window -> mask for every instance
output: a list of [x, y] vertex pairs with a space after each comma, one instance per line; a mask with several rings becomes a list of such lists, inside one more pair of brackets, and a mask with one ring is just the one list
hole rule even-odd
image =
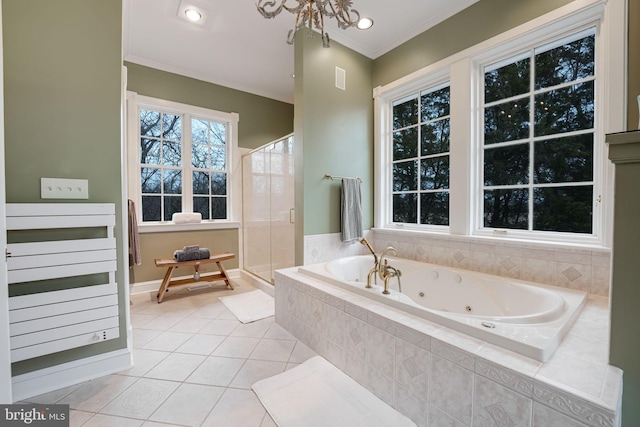
[[393, 107], [392, 157], [392, 218], [395, 223], [435, 225], [449, 225], [449, 176], [450, 92], [448, 84], [424, 90], [417, 94], [392, 102]]
[[[624, 97], [624, 41], [611, 22], [625, 23], [624, 10], [611, 4], [594, 3], [586, 6], [573, 3], [441, 60], [387, 85], [374, 89], [375, 148], [374, 227], [390, 231], [447, 234], [482, 239], [515, 239], [564, 244], [609, 246], [611, 241], [613, 211], [612, 168], [607, 158], [604, 133], [625, 129]], [[609, 10], [612, 20], [604, 21], [605, 10]]]
[[595, 30], [548, 45], [542, 46], [484, 69], [483, 144], [483, 227], [518, 230], [591, 234], [593, 230], [595, 113]]
[[231, 170], [230, 169], [237, 115], [225, 113], [139, 96], [131, 96], [135, 101], [129, 116], [135, 131], [130, 130], [130, 144], [135, 140], [135, 147], [129, 146], [130, 174], [130, 197], [138, 202], [138, 215], [143, 223], [159, 223], [170, 222], [174, 213], [183, 212], [200, 212], [203, 220], [230, 219]]

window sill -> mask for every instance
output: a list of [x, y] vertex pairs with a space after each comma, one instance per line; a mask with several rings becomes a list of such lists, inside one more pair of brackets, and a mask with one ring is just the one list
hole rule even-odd
[[218, 221], [204, 221], [199, 223], [185, 224], [176, 224], [171, 222], [148, 224], [142, 224], [137, 227], [140, 234], [151, 233], [177, 232], [188, 231], [208, 230], [231, 229], [240, 229], [240, 222], [236, 221], [216, 220]]

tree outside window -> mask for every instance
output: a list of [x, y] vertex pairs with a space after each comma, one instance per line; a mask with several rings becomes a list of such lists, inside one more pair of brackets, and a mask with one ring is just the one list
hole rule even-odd
[[483, 144], [483, 224], [485, 228], [492, 228], [592, 234], [593, 230], [595, 115], [595, 40], [594, 29], [570, 39], [537, 48], [499, 64], [486, 67], [484, 73]]
[[450, 89], [448, 84], [424, 90], [417, 94], [393, 102], [392, 173], [392, 219], [396, 223], [435, 225], [445, 226], [449, 224], [449, 148], [450, 126]]

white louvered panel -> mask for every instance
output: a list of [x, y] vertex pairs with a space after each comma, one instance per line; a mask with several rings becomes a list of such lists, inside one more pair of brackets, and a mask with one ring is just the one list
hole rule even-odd
[[7, 217], [7, 230], [13, 230], [44, 229], [71, 228], [98, 227], [111, 226], [115, 226], [115, 217], [111, 215], [71, 216], [55, 216], [47, 217], [43, 216], [33, 217]]
[[64, 302], [60, 302], [55, 304], [44, 305], [16, 310], [10, 310], [9, 315], [10, 324], [36, 319], [65, 314], [102, 307], [105, 307], [118, 304], [117, 299], [117, 294], [108, 295], [85, 299], [81, 299]]
[[117, 317], [94, 320], [62, 327], [10, 337], [11, 348], [15, 349], [67, 338], [88, 333], [94, 331], [117, 327], [119, 322]]
[[115, 282], [106, 284], [87, 286], [83, 287], [36, 294], [13, 297], [9, 299], [9, 308], [10, 312], [14, 310], [52, 304], [69, 301], [100, 296], [115, 294], [117, 293], [117, 286]]
[[[44, 241], [8, 244], [8, 274], [9, 284], [21, 283], [107, 273], [109, 283], [48, 291], [42, 283], [40, 293], [10, 297], [9, 308], [11, 355], [12, 362], [23, 360], [119, 337], [119, 315], [117, 285], [114, 280], [117, 264], [116, 241], [114, 237], [115, 204], [7, 204], [7, 231], [76, 228], [104, 228], [104, 237], [57, 241]], [[40, 233], [45, 239], [48, 234]]]
[[55, 341], [51, 341], [26, 347], [16, 349], [12, 348], [11, 353], [11, 361], [12, 363], [40, 356], [91, 344], [120, 337], [119, 336], [119, 328], [116, 327], [104, 330], [99, 330], [92, 332]]
[[104, 261], [115, 261], [117, 257], [115, 249], [107, 249], [103, 250], [85, 251], [59, 253], [44, 255], [33, 255], [8, 258], [8, 269], [15, 271], [25, 269], [41, 268], [54, 266], [71, 265]]
[[71, 277], [85, 275], [115, 271], [117, 267], [116, 261], [105, 261], [83, 264], [66, 265], [22, 270], [8, 271], [8, 281], [10, 284], [58, 278]]
[[102, 307], [91, 310], [87, 310], [54, 316], [36, 319], [27, 321], [12, 323], [10, 325], [10, 336], [15, 336], [71, 325], [84, 322], [91, 320], [95, 320], [118, 316], [118, 305], [111, 305], [113, 306]]
[[24, 216], [57, 216], [80, 215], [115, 215], [115, 205], [110, 203], [106, 204], [94, 203], [44, 203], [40, 204], [24, 203], [12, 203], [6, 205], [6, 213], [7, 217]]
[[115, 238], [97, 238], [95, 239], [85, 239], [60, 241], [42, 242], [16, 243], [8, 244], [8, 252], [10, 252], [12, 257], [31, 256], [35, 255], [48, 254], [56, 252], [60, 253], [73, 252], [91, 251], [109, 249], [116, 249], [116, 242]]

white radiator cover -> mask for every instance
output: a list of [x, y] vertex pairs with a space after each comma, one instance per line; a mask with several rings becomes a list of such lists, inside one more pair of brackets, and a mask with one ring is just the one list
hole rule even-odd
[[106, 237], [73, 240], [29, 242], [8, 244], [7, 252], [8, 280], [9, 286], [19, 286], [23, 283], [51, 279], [59, 279], [94, 274], [107, 273], [108, 283], [9, 297], [11, 363], [87, 345], [119, 337], [118, 292], [115, 274], [117, 268], [116, 241], [114, 236], [115, 204], [88, 204], [84, 203], [58, 204], [7, 204], [7, 231], [84, 228], [104, 228]]

